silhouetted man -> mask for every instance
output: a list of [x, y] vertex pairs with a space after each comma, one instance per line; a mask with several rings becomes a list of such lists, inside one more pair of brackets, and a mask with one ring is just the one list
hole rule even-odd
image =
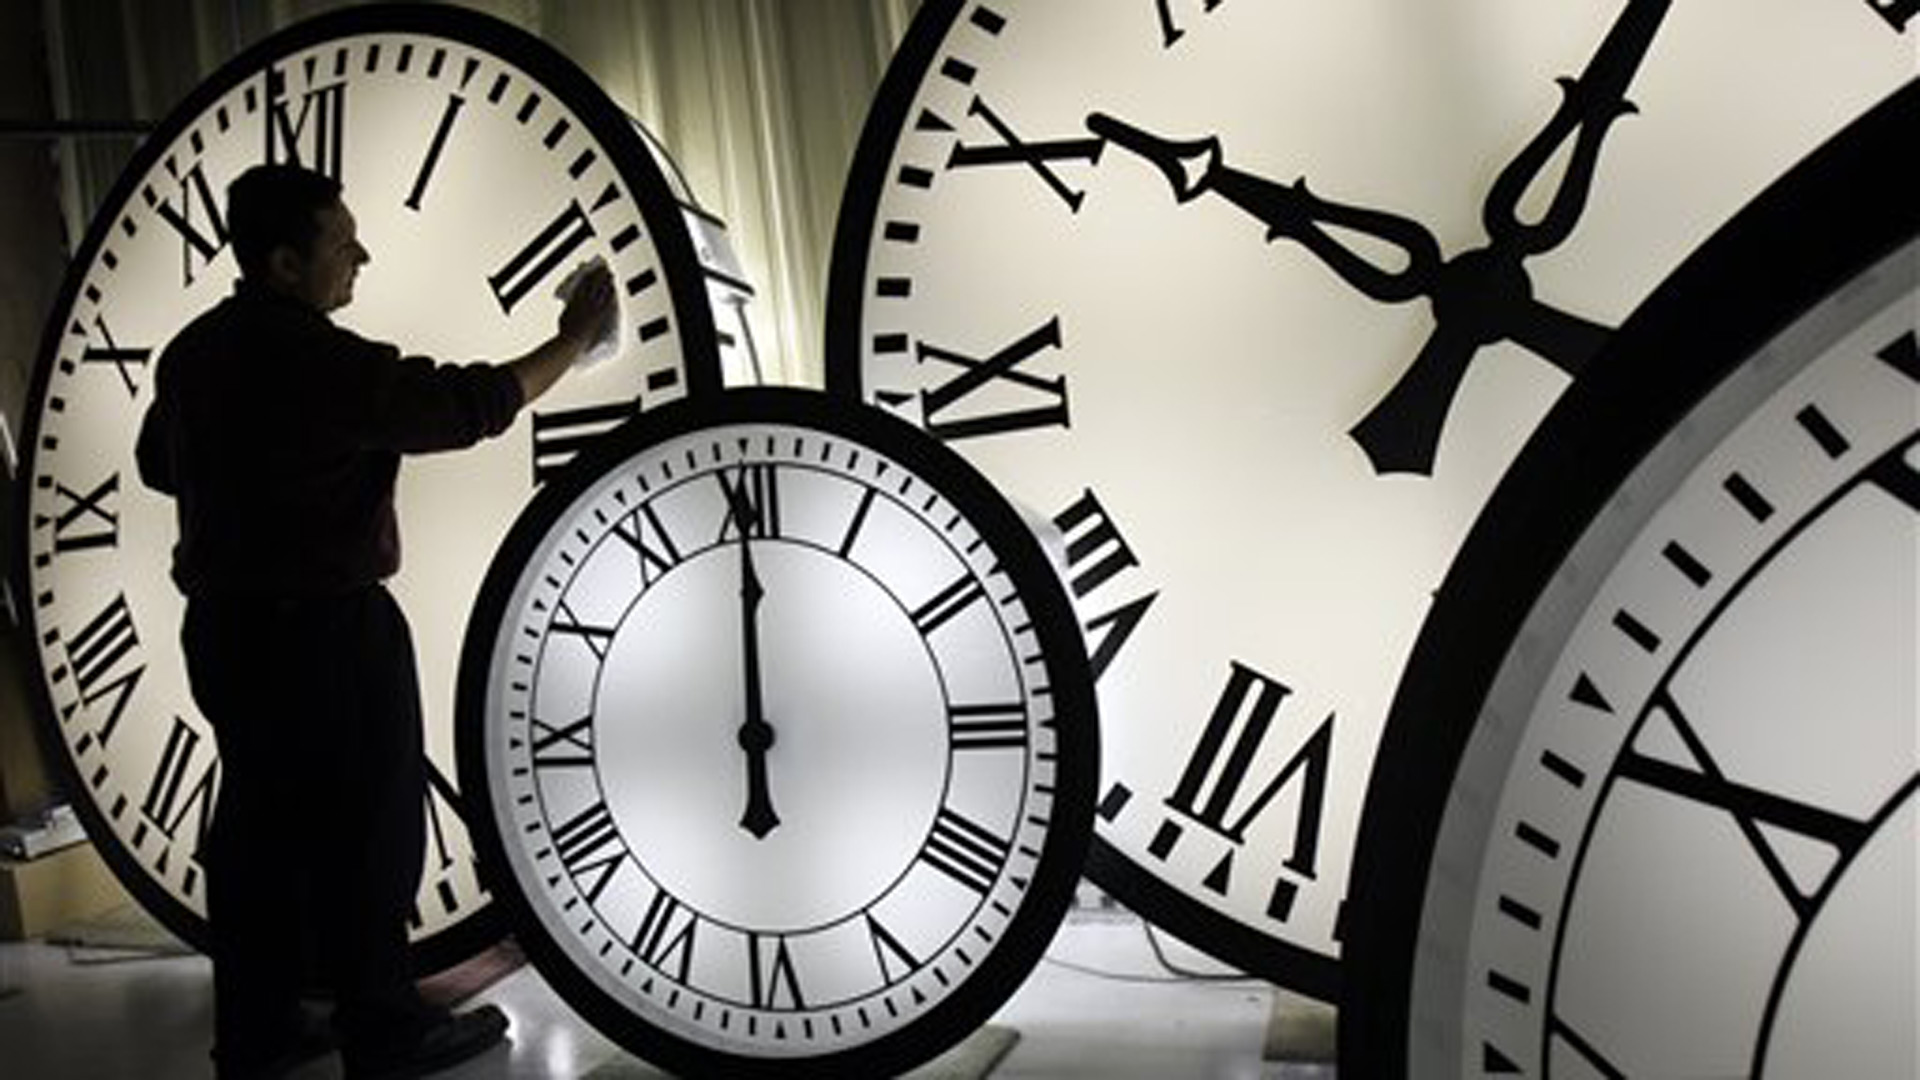
[[184, 328], [163, 350], [137, 452], [143, 480], [175, 498], [179, 533], [172, 573], [188, 602], [181, 636], [192, 694], [216, 734], [223, 771], [206, 854], [215, 1000], [214, 1061], [220, 1078], [273, 1076], [328, 1049], [332, 1040], [307, 1022], [299, 1004], [310, 940], [336, 997], [333, 1024], [349, 1077], [415, 1076], [473, 1056], [504, 1039], [506, 1017], [490, 1005], [457, 1016], [422, 1001], [409, 971], [407, 926], [423, 863], [425, 772], [417, 675], [408, 624], [382, 584], [401, 564], [393, 491], [402, 454], [459, 449], [506, 430], [519, 409], [549, 388], [617, 314], [610, 276], [598, 269], [569, 297], [553, 337], [522, 357], [500, 364], [442, 365], [336, 327], [327, 314], [350, 301], [358, 269], [370, 260], [336, 181], [299, 167], [269, 164], [248, 170], [228, 188], [227, 229], [242, 275], [232, 294]]

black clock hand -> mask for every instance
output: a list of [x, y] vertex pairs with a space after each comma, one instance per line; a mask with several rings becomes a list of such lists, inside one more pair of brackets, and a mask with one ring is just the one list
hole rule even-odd
[[746, 757], [748, 787], [746, 805], [739, 824], [757, 838], [764, 838], [780, 823], [770, 798], [765, 756], [775, 742], [775, 732], [764, 716], [758, 642], [758, 609], [765, 592], [753, 566], [750, 541], [743, 536], [741, 540], [741, 583], [740, 587], [746, 717], [737, 733], [737, 740]]
[[[1561, 103], [1545, 125], [1501, 171], [1483, 202], [1482, 219], [1494, 248], [1524, 257], [1549, 251], [1566, 240], [1585, 208], [1602, 142], [1614, 121], [1637, 110], [1625, 95], [1673, 0], [1630, 0], [1579, 77], [1557, 79], [1562, 91]], [[1518, 206], [1527, 190], [1570, 136], [1575, 142], [1559, 186], [1540, 221], [1531, 225], [1520, 220]]]

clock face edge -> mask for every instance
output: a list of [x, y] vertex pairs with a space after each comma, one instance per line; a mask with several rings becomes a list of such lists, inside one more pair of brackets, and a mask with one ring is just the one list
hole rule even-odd
[[[723, 1065], [728, 1076], [781, 1077], [798, 1067], [828, 1075], [892, 1074], [925, 1062], [928, 1038], [950, 1047], [987, 1020], [1038, 962], [1067, 912], [1091, 840], [1098, 753], [1097, 705], [1081, 637], [1066, 594], [1038, 541], [982, 475], [947, 447], [884, 412], [812, 390], [769, 386], [736, 388], [703, 398], [686, 398], [623, 424], [536, 493], [497, 552], [468, 624], [461, 652], [455, 750], [463, 789], [484, 827], [474, 830], [476, 848], [495, 895], [535, 967], [593, 1026], [654, 1063], [698, 1076]], [[500, 834], [505, 825], [494, 784], [488, 726], [491, 665], [525, 571], [555, 525], [605, 474], [647, 449], [730, 422], [783, 424], [878, 450], [920, 477], [937, 476], [940, 494], [965, 513], [1015, 582], [1044, 656], [1058, 753], [1048, 830], [1036, 872], [1006, 933], [990, 952], [969, 967], [966, 979], [914, 1021], [873, 1041], [797, 1060], [717, 1051], [637, 1018], [611, 998], [554, 935], [518, 883], [502, 885], [514, 873]]]
[[[1856, 279], [1920, 232], [1920, 207], [1895, 179], [1896, 148], [1920, 126], [1920, 79], [1897, 90], [1766, 189], [1681, 265], [1624, 324], [1613, 348], [1619, 357], [1570, 389], [1511, 468], [1467, 539], [1422, 634], [1398, 693], [1369, 786], [1348, 900], [1351, 932], [1339, 1030], [1340, 1058], [1369, 1074], [1400, 1075], [1412, 1065], [1460, 1061], [1458, 1038], [1422, 1024], [1409, 1007], [1415, 990], [1479, 976], [1463, 967], [1460, 940], [1434, 941], [1427, 921], [1439, 910], [1450, 926], [1462, 918], [1476, 867], [1435, 864], [1445, 838], [1490, 819], [1495, 797], [1459, 774], [1472, 744], [1517, 749], [1519, 721], [1481, 712], [1515, 654], [1514, 635], [1537, 624], [1536, 602], [1557, 589], [1555, 608], [1581, 608], [1576, 592], [1599, 585], [1556, 580], [1563, 558], [1601, 529], [1595, 512], [1688, 411], [1716, 394], [1722, 378], [1770, 344], [1778, 331], [1855, 285]], [[1822, 222], [1822, 242], [1816, 250], [1795, 242], [1809, 220]]]
[[[359, 34], [416, 33], [481, 51], [518, 68], [575, 112], [614, 161], [614, 168], [646, 223], [663, 265], [682, 268], [666, 275], [688, 396], [709, 396], [721, 390], [720, 350], [702, 269], [681, 209], [654, 158], [631, 132], [631, 122], [578, 66], [540, 38], [485, 13], [450, 5], [402, 3], [341, 8], [290, 24], [241, 49], [193, 86], [134, 150], [100, 204], [73, 254], [43, 328], [25, 398], [16, 493], [5, 509], [7, 525], [22, 542], [4, 569], [17, 596], [22, 639], [28, 649], [29, 705], [62, 790], [70, 795], [88, 835], [119, 883], [167, 930], [201, 951], [209, 944], [204, 919], [160, 883], [122, 841], [106, 810], [85, 793], [98, 785], [74, 756], [50, 689], [43, 649], [58, 627], [43, 627], [34, 582], [32, 482], [42, 461], [42, 429], [62, 344], [84, 286], [141, 189], [184, 137], [204, 123], [210, 109], [273, 65], [312, 47]], [[446, 970], [500, 940], [506, 921], [484, 899], [452, 923], [413, 942], [410, 953], [417, 972]], [[160, 628], [143, 647], [174, 641], [169, 628]]]

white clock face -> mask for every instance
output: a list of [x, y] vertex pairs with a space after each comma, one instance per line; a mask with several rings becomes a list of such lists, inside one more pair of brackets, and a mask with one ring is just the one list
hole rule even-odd
[[543, 971], [578, 1007], [638, 1052], [701, 1073], [771, 1066], [893, 1070], [962, 1036], [1023, 978], [1062, 913], [1090, 836], [1094, 771], [1091, 681], [1063, 589], [1016, 518], [978, 478], [961, 487], [927, 464], [933, 441], [866, 408], [799, 391], [742, 392], [637, 423], [533, 507], [498, 560], [470, 634], [462, 694], [462, 776], [489, 811], [488, 845], [498, 843]]
[[[1920, 998], [1920, 508], [1920, 217], [1899, 178], [1869, 179], [1904, 158], [1920, 113], [1919, 83], [1813, 159], [1700, 254], [1621, 333], [1621, 370], [1547, 421], [1558, 440], [1535, 445], [1488, 511], [1504, 524], [1477, 534], [1422, 643], [1382, 758], [1382, 785], [1426, 766], [1451, 781], [1371, 794], [1355, 896], [1367, 969], [1352, 998], [1383, 1023], [1404, 1002], [1403, 1044], [1355, 1067], [1420, 1076], [1912, 1076], [1920, 1066], [1912, 1024]], [[1789, 255], [1808, 220], [1822, 222], [1822, 253]], [[1384, 1043], [1362, 1033], [1373, 1018], [1356, 1018], [1353, 1047]], [[1544, 555], [1501, 555], [1530, 537]]]
[[[509, 360], [552, 333], [559, 308], [552, 290], [577, 262], [598, 255], [610, 263], [621, 295], [619, 354], [566, 380], [501, 438], [471, 452], [409, 461], [398, 492], [406, 563], [394, 585], [416, 628], [432, 770], [428, 856], [414, 935], [444, 941], [486, 905], [454, 801], [450, 710], [460, 631], [493, 549], [540, 478], [572, 455], [582, 434], [604, 431], [635, 410], [719, 385], [712, 313], [681, 209], [630, 124], [569, 61], [514, 28], [456, 9], [372, 8], [316, 19], [268, 40], [222, 69], [188, 99], [140, 151], [98, 217], [51, 322], [29, 411], [24, 577], [44, 691], [77, 797], [121, 878], [177, 932], [199, 939], [205, 894], [197, 854], [219, 779], [213, 736], [191, 701], [176, 643], [182, 604], [167, 573], [175, 534], [172, 502], [140, 486], [132, 455], [157, 353], [185, 322], [229, 293], [237, 274], [222, 222], [225, 186], [248, 166], [267, 159], [296, 161], [339, 177], [371, 258], [337, 323], [443, 361]], [[448, 943], [436, 962], [458, 960], [466, 946]]]
[[871, 118], [840, 220], [829, 309], [829, 386], [900, 413], [945, 440], [1065, 536], [1073, 587], [1100, 681], [1106, 768], [1091, 876], [1141, 913], [1225, 959], [1314, 994], [1334, 992], [1350, 853], [1376, 743], [1406, 655], [1463, 534], [1534, 424], [1640, 297], [1735, 209], [1825, 137], [1912, 75], [1912, 44], [1888, 13], [1849, 3], [1510, 2], [1428, 3], [958, 0], [925, 4]]

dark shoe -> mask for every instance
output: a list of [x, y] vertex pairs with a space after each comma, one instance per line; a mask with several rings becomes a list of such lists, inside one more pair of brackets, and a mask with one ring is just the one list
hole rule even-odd
[[498, 1007], [488, 1004], [464, 1013], [450, 1015], [421, 1030], [415, 1039], [396, 1049], [368, 1052], [349, 1047], [344, 1056], [346, 1080], [402, 1080], [425, 1076], [476, 1056], [503, 1042], [508, 1028], [508, 1019]]

